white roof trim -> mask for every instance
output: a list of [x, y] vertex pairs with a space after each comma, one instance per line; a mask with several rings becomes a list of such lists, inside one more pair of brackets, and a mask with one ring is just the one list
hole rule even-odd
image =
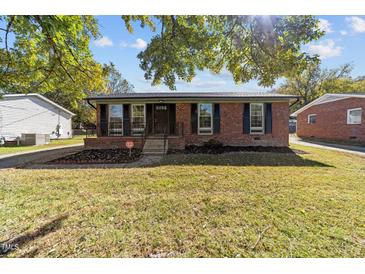
[[296, 117], [299, 113], [300, 113], [309, 108], [313, 106], [336, 101], [351, 98], [365, 98], [365, 94], [361, 93], [357, 94], [337, 94], [327, 93], [299, 109], [290, 115]]
[[75, 116], [77, 114], [75, 114], [61, 106], [45, 97], [39, 94], [34, 93], [31, 93], [27, 94], [3, 94], [2, 96], [3, 98], [28, 97], [36, 97], [58, 108], [71, 115], [71, 116]]

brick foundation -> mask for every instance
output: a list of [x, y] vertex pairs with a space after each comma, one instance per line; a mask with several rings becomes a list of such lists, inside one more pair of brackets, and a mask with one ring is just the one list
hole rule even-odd
[[85, 148], [90, 149], [108, 149], [121, 148], [126, 149], [125, 142], [128, 140], [133, 140], [135, 144], [135, 148], [143, 149], [142, 148], [142, 140], [141, 138], [131, 137], [100, 137], [96, 138], [85, 138], [84, 141]]

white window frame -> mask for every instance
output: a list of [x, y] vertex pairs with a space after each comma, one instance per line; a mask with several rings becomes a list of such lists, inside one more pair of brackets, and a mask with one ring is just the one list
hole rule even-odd
[[[250, 103], [250, 134], [255, 135], [259, 135], [264, 134], [265, 130], [265, 118], [264, 103]], [[255, 105], [260, 105], [262, 110], [262, 126], [260, 127], [252, 127], [251, 123], [252, 119], [252, 106]]]
[[[362, 108], [361, 107], [359, 108], [348, 109], [347, 111], [347, 124], [351, 125], [362, 124]], [[350, 112], [353, 111], [357, 111], [355, 110], [359, 110], [361, 111], [360, 118], [360, 122], [356, 123], [350, 121]]]
[[133, 112], [134, 106], [143, 106], [144, 110], [144, 114], [143, 121], [144, 127], [146, 124], [146, 104], [131, 104], [131, 135], [136, 136], [140, 136], [143, 132], [143, 128], [142, 131], [140, 129], [142, 128], [137, 128], [133, 127], [134, 120], [133, 122], [134, 117], [134, 110]]
[[[203, 103], [198, 103], [198, 135], [212, 135], [213, 133], [213, 104], [209, 102], [205, 102]], [[211, 116], [210, 114], [211, 120], [211, 126], [209, 127], [200, 127], [200, 105], [210, 104], [211, 106]], [[201, 132], [201, 130], [208, 131], [206, 130], [210, 130], [210, 132]], [[208, 117], [207, 115], [206, 117]]]
[[314, 116], [315, 117], [317, 117], [317, 114], [308, 114], [307, 119], [307, 123], [310, 124], [316, 124], [317, 122], [317, 118], [316, 118], [316, 122], [315, 123], [311, 123], [310, 121], [310, 117]]
[[[124, 126], [124, 120], [123, 122], [124, 116], [124, 108], [123, 104], [109, 104], [108, 107], [108, 136], [123, 136]], [[112, 116], [111, 115], [111, 108], [114, 106], [121, 106], [122, 108], [122, 113], [121, 111], [122, 117], [121, 115], [122, 120], [121, 125], [121, 133], [119, 134], [111, 133], [111, 127], [110, 129], [111, 122], [110, 120]]]

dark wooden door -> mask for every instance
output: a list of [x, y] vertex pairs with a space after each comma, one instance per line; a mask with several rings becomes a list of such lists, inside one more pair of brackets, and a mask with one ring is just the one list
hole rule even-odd
[[164, 134], [164, 133], [168, 134], [169, 124], [169, 109], [168, 104], [155, 104], [154, 107], [154, 134]]

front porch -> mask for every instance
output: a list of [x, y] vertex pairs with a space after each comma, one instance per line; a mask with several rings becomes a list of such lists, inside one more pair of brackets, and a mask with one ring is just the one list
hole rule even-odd
[[176, 104], [167, 104], [160, 103], [156, 104], [101, 104], [97, 106], [97, 137], [142, 137], [144, 138], [153, 136], [157, 137], [172, 136], [183, 136], [183, 124], [180, 122], [176, 122]]
[[163, 139], [168, 146], [174, 149], [184, 149], [185, 145], [184, 134], [184, 126], [182, 122], [176, 122], [176, 104], [170, 103], [122, 104], [112, 103], [114, 104], [97, 104], [97, 110], [96, 137], [87, 136], [84, 142], [86, 148], [97, 148], [101, 149], [114, 148], [126, 149], [126, 141], [133, 141], [135, 148], [142, 149], [147, 139]]

